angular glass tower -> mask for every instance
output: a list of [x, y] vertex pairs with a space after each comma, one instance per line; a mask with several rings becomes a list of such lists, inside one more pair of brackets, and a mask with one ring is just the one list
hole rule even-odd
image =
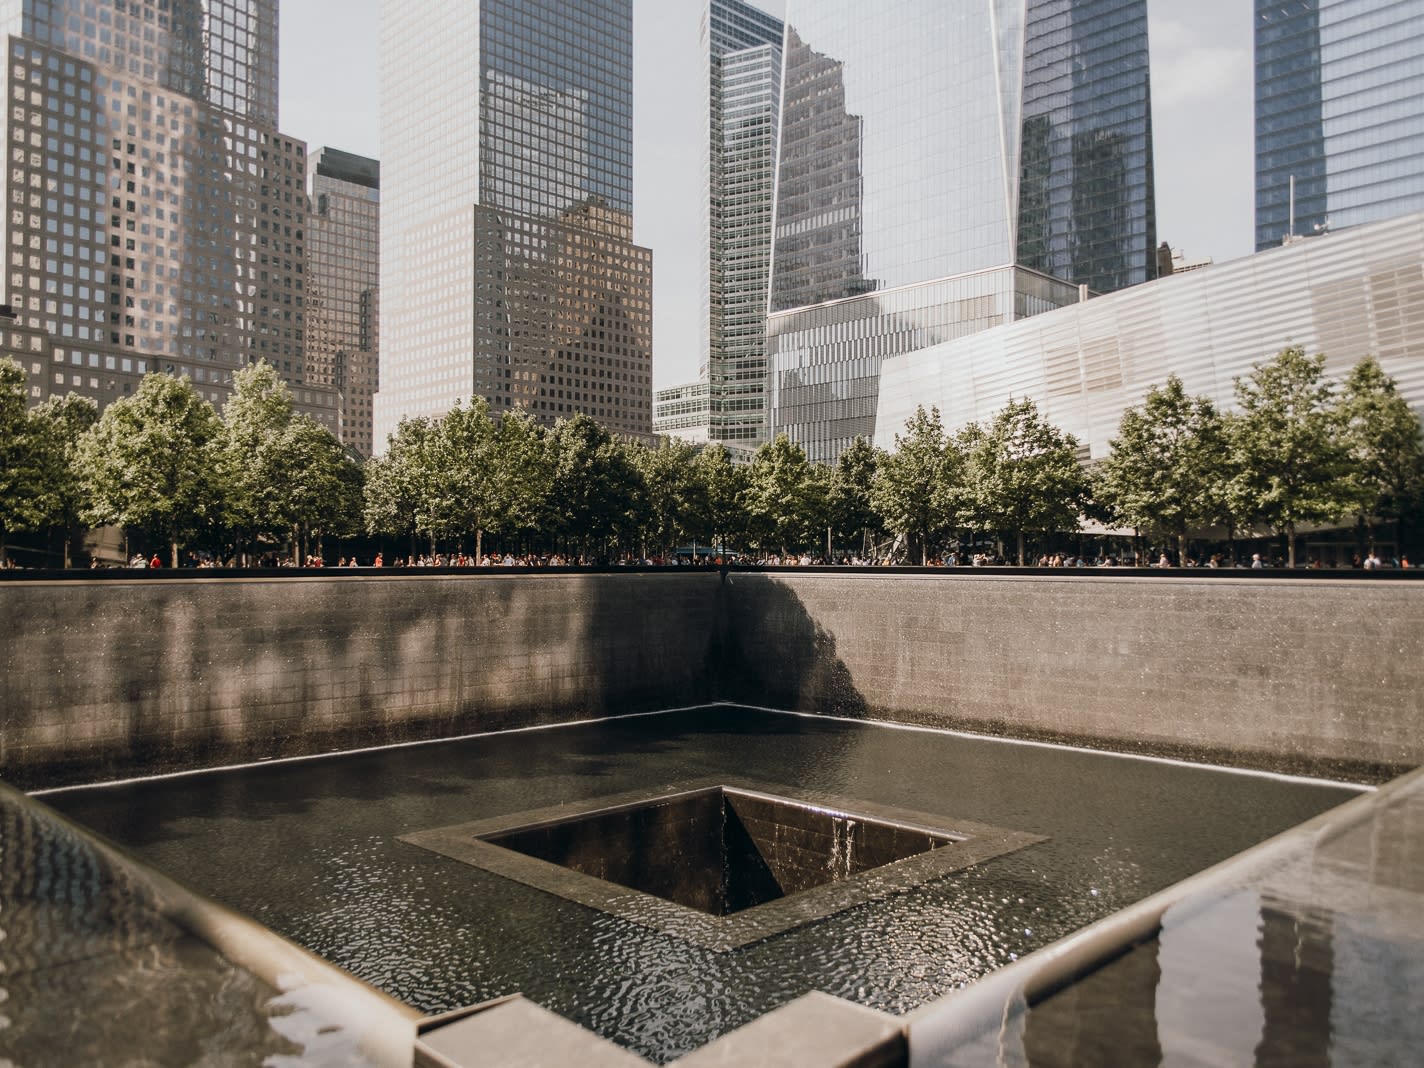
[[1107, 291], [1155, 277], [1155, 241], [1145, 0], [896, 0], [869, 10], [848, 0], [789, 0], [768, 331], [774, 432], [786, 432], [816, 460], [831, 461], [857, 436], [873, 433], [881, 360], [1076, 301], [1080, 285]]
[[658, 391], [653, 430], [697, 441], [715, 441], [750, 450], [768, 439], [767, 378], [765, 331], [776, 147], [780, 105], [782, 22], [741, 0], [709, 0], [702, 20], [701, 39], [706, 76], [708, 148], [704, 163], [703, 275], [702, 280], [702, 364], [700, 381]]
[[1355, 0], [1255, 0], [1256, 249], [1280, 245], [1290, 232], [1291, 177], [1295, 187], [1295, 236], [1383, 220], [1424, 209], [1424, 0], [1363, 3]]
[[5, 301], [31, 330], [27, 345], [47, 333], [54, 343], [50, 361], [26, 354], [32, 397], [74, 390], [104, 405], [135, 389], [143, 374], [157, 370], [190, 377], [205, 398], [220, 404], [228, 393], [232, 371], [259, 357], [272, 362], [294, 387], [299, 405], [335, 430], [334, 394], [304, 379], [306, 145], [277, 131], [277, 0], [0, 0], [0, 27], [9, 63], [3, 83], [9, 164], [0, 177], [0, 192], [7, 205]]
[[439, 0], [418, 4], [385, 0], [382, 38], [382, 365], [375, 407], [375, 451], [405, 415], [437, 416], [475, 395], [486, 396], [497, 415], [523, 405], [545, 423], [583, 411], [615, 431], [647, 435], [651, 427], [651, 252], [632, 244], [632, 0]]

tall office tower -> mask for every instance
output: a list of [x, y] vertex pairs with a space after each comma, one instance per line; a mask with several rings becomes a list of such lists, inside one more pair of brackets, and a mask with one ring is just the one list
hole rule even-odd
[[307, 231], [306, 380], [333, 388], [340, 402], [339, 438], [364, 457], [373, 451], [372, 402], [378, 381], [379, 347], [379, 266], [380, 166], [378, 161], [326, 147], [308, 157], [311, 206]]
[[751, 449], [768, 440], [767, 375], [765, 332], [776, 144], [780, 105], [782, 22], [739, 0], [709, 0], [700, 29], [707, 95], [708, 149], [704, 162], [704, 189], [703, 263], [702, 372], [698, 383], [658, 391], [654, 427], [657, 432]]
[[[1367, 4], [1352, 0], [1255, 0], [1256, 249], [1280, 245], [1285, 239], [1424, 211], [1424, 0], [1384, 0]], [[1291, 230], [1291, 178], [1294, 182], [1294, 234]]]
[[1156, 276], [1145, 0], [894, 0], [870, 10], [849, 0], [789, 0], [768, 333], [774, 432], [785, 432], [815, 460], [832, 461], [856, 436], [873, 434], [881, 360], [1075, 302], [1082, 288], [1117, 289]]
[[161, 371], [190, 376], [198, 390], [217, 404], [226, 398], [233, 369], [264, 356], [292, 382], [299, 405], [335, 428], [332, 394], [303, 382], [305, 178], [305, 145], [277, 130], [277, 1], [258, 0], [0, 0], [0, 23], [9, 64], [3, 84], [8, 164], [0, 180], [6, 215], [5, 301], [22, 321], [51, 335], [50, 365], [25, 354], [32, 381], [45, 393], [80, 392], [104, 405], [134, 389], [143, 373]]
[[382, 79], [383, 200], [381, 225], [382, 361], [374, 424], [377, 452], [403, 416], [437, 416], [477, 394], [488, 399], [496, 416], [523, 405], [544, 423], [582, 411], [617, 432], [646, 435], [651, 431], [651, 252], [632, 243], [632, 0], [446, 0], [419, 4], [386, 0], [383, 10]]

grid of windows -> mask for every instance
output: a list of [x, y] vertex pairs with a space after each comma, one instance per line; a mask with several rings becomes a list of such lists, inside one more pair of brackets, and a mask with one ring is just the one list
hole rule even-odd
[[775, 357], [771, 379], [771, 399], [777, 430], [800, 444], [813, 462], [833, 463], [857, 436], [871, 437], [875, 432], [881, 368], [885, 360], [1078, 302], [1079, 287], [1020, 267], [1006, 267], [777, 314], [768, 319], [768, 335]]
[[335, 389], [340, 399], [340, 439], [366, 457], [373, 449], [372, 401], [377, 385], [379, 355], [379, 164], [374, 160], [326, 148], [310, 157], [310, 188], [312, 203], [307, 238], [309, 268], [306, 343], [306, 380]]
[[654, 431], [691, 440], [742, 444], [753, 447], [768, 440], [767, 375], [765, 329], [776, 146], [780, 107], [782, 22], [739, 0], [709, 0], [702, 24], [702, 43], [707, 71], [709, 142], [704, 171], [707, 194], [704, 245], [702, 382], [676, 388], [671, 392], [695, 391], [700, 398], [697, 412], [671, 400], [655, 404]]
[[1156, 277], [1156, 238], [1146, 5], [1140, 0], [1032, 0], [1027, 6], [1018, 201], [1017, 263], [1107, 293]]
[[[5, 297], [21, 320], [53, 337], [54, 390], [71, 387], [105, 405], [153, 370], [188, 376], [207, 399], [219, 404], [227, 397], [233, 369], [265, 356], [303, 393], [303, 409], [335, 428], [334, 394], [304, 388], [302, 358], [305, 323], [305, 145], [279, 134], [254, 106], [222, 106], [210, 99], [208, 69], [196, 57], [192, 42], [225, 50], [239, 32], [248, 33], [247, 48], [275, 35], [275, 3], [203, 4], [173, 0], [24, 0], [22, 22], [28, 37], [8, 36], [5, 93], [8, 157], [4, 183], [9, 253]], [[275, 116], [275, 66], [269, 82], [252, 99], [270, 96]]]
[[404, 415], [438, 416], [475, 394], [487, 398], [496, 415], [522, 405], [546, 424], [581, 411], [619, 431], [646, 436], [651, 426], [651, 252], [631, 243], [631, 128], [632, 12], [630, 0], [479, 0], [415, 5], [389, 0], [384, 8], [382, 138], [387, 155], [381, 224], [383, 319], [380, 388], [375, 400], [374, 445], [379, 450]]
[[830, 461], [855, 437], [872, 431], [883, 359], [1077, 300], [1079, 283], [1114, 288], [1145, 280], [1155, 271], [1145, 0], [1029, 0], [1023, 4], [948, 5], [936, 0], [895, 0], [871, 10], [850, 0], [805, 0], [793, 7], [786, 35], [768, 329], [773, 432], [786, 432], [815, 459]]
[[1295, 180], [1295, 236], [1382, 220], [1424, 209], [1424, 0], [1393, 0], [1383, 3], [1360, 0], [1257, 0], [1255, 24], [1256, 82], [1256, 248], [1260, 250], [1280, 244], [1291, 228], [1291, 178]]

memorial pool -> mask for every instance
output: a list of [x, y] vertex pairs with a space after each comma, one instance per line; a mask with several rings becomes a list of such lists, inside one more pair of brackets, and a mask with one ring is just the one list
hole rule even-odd
[[[1353, 787], [882, 725], [717, 706], [48, 794], [44, 800], [166, 871], [428, 1013], [515, 991], [657, 1062], [671, 1060], [813, 989], [888, 1011], [905, 1012], [1357, 794]], [[421, 832], [716, 779], [744, 781], [1000, 829], [1035, 840], [976, 863], [732, 948], [715, 948], [400, 840]]]

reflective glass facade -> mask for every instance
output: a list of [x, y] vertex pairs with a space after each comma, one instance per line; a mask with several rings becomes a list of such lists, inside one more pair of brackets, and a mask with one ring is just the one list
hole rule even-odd
[[768, 332], [775, 432], [786, 432], [815, 459], [830, 460], [854, 437], [873, 427], [880, 360], [1078, 299], [1078, 284], [1106, 290], [1134, 284], [1156, 275], [1145, 0], [1016, 0], [898, 0], [869, 9], [850, 0], [789, 0]]
[[1027, 6], [1018, 194], [1017, 263], [1107, 293], [1155, 278], [1155, 210], [1146, 5], [1138, 0], [1032, 0]]
[[1295, 236], [1387, 219], [1424, 208], [1424, 0], [1257, 0], [1255, 23], [1256, 84], [1256, 247], [1261, 250], [1281, 243], [1290, 229], [1290, 178], [1295, 177]]
[[441, 0], [417, 5], [386, 0], [382, 36], [382, 290], [384, 307], [380, 386], [375, 405], [375, 446], [378, 452], [403, 415], [441, 415], [457, 402], [482, 394], [498, 414], [520, 404], [547, 422], [582, 410], [617, 430], [647, 435], [651, 425], [651, 253], [631, 244], [632, 0], [480, 0]]
[[308, 260], [306, 354], [307, 380], [334, 388], [340, 402], [339, 437], [363, 456], [373, 453], [372, 402], [377, 384], [379, 351], [379, 263], [380, 169], [378, 161], [326, 147], [310, 156], [309, 179], [311, 206], [307, 236]]
[[783, 27], [781, 21], [737, 0], [712, 0], [708, 13], [709, 152], [708, 157], [708, 294], [706, 364], [709, 387], [709, 440], [751, 446], [768, 441], [767, 361], [765, 331], [780, 94]]
[[3, 81], [8, 163], [0, 180], [6, 215], [5, 299], [24, 323], [52, 337], [51, 364], [39, 376], [47, 393], [81, 392], [104, 405], [132, 390], [147, 371], [187, 375], [206, 398], [220, 404], [228, 393], [233, 369], [265, 357], [289, 380], [299, 405], [335, 430], [334, 392], [305, 381], [306, 148], [277, 130], [276, 0], [12, 0], [0, 4], [8, 71]]

